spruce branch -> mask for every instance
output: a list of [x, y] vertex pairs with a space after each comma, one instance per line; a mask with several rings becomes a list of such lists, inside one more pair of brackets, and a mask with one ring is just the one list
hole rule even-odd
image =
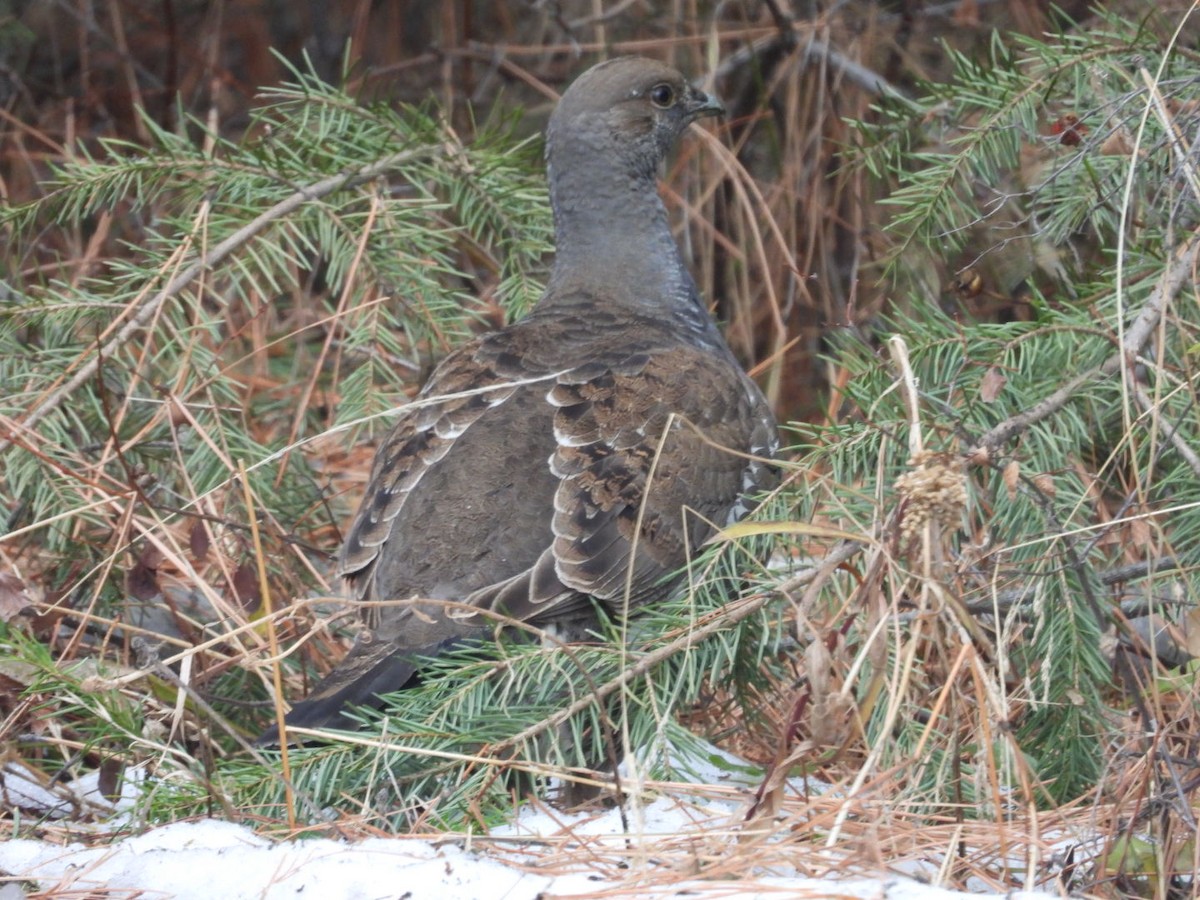
[[[1177, 422], [1164, 421], [1162, 429], [1167, 440], [1170, 444], [1190, 468], [1197, 478], [1200, 478], [1200, 455], [1187, 442], [1185, 438], [1181, 433], [1181, 425]], [[1144, 412], [1150, 415], [1157, 415], [1159, 411], [1157, 405], [1143, 386], [1139, 383], [1135, 383], [1133, 387], [1133, 397]]]
[[[555, 728], [644, 675], [655, 667], [696, 642], [726, 629], [756, 614], [777, 598], [774, 592], [767, 592], [735, 602], [695, 629], [686, 631], [678, 637], [641, 657], [631, 666], [624, 669], [615, 677], [600, 685], [592, 692], [580, 698], [542, 721], [495, 745], [493, 749], [498, 750], [519, 746]], [[810, 577], [815, 577], [815, 569]]]
[[0, 437], [0, 454], [12, 446], [17, 430], [31, 430], [78, 388], [93, 378], [104, 356], [112, 356], [150, 322], [165, 303], [176, 296], [206, 271], [222, 262], [273, 223], [283, 219], [304, 205], [378, 177], [404, 163], [431, 152], [428, 147], [417, 151], [407, 150], [398, 152], [353, 171], [335, 174], [300, 188], [240, 228], [190, 264], [157, 293], [142, 303], [125, 324], [94, 353], [79, 365], [74, 374], [56, 387], [19, 422], [13, 422], [10, 435]]
[[845, 542], [834, 549], [822, 565], [793, 574], [775, 588], [731, 603], [696, 627], [684, 630], [678, 637], [645, 654], [635, 664], [624, 669], [615, 677], [597, 687], [591, 694], [582, 697], [549, 717], [496, 745], [496, 750], [518, 746], [560, 725], [592, 705], [596, 704], [683, 650], [732, 627], [758, 613], [790, 592], [809, 583], [856, 555], [862, 549], [860, 544]]
[[1120, 349], [1098, 366], [1077, 376], [1027, 410], [1003, 421], [979, 437], [973, 446], [990, 453], [1036, 424], [1044, 421], [1060, 411], [1087, 385], [1105, 379], [1122, 370], [1131, 370], [1138, 356], [1150, 338], [1170, 303], [1179, 293], [1196, 264], [1200, 241], [1200, 232], [1196, 232], [1174, 249], [1172, 261], [1142, 307], [1138, 315], [1127, 329]]

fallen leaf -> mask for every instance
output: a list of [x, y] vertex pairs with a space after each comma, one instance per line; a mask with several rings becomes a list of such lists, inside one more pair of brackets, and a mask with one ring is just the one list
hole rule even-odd
[[33, 605], [33, 601], [26, 592], [24, 583], [15, 573], [8, 571], [0, 572], [0, 622], [8, 622], [18, 615], [27, 608]]
[[1191, 608], [1183, 617], [1180, 624], [1183, 637], [1182, 645], [1192, 657], [1200, 658], [1200, 608]]
[[1134, 518], [1129, 522], [1130, 538], [1130, 543], [1135, 546], [1143, 547], [1147, 547], [1151, 546], [1152, 540], [1151, 532], [1148, 524], [1146, 520], [1142, 518]]
[[256, 613], [261, 603], [258, 573], [257, 567], [250, 563], [242, 563], [235, 572], [232, 581], [233, 591], [242, 608], [249, 614]]
[[995, 401], [1007, 383], [1007, 378], [997, 367], [991, 367], [985, 374], [981, 381], [980, 388], [980, 399], [987, 404]]
[[207, 557], [210, 547], [208, 532], [204, 522], [196, 521], [192, 524], [189, 534], [189, 545], [193, 558], [197, 562], [203, 562]]
[[1051, 134], [1058, 137], [1059, 143], [1065, 146], [1078, 146], [1082, 141], [1084, 136], [1088, 133], [1089, 129], [1087, 125], [1081, 122], [1078, 116], [1072, 113], [1067, 113], [1054, 122], [1051, 126]]
[[158, 569], [164, 559], [162, 553], [152, 545], [147, 544], [142, 550], [135, 564], [126, 574], [126, 590], [135, 599], [146, 602], [154, 600], [162, 594], [158, 581]]
[[1115, 131], [1101, 143], [1098, 151], [1101, 156], [1117, 156], [1128, 157], [1133, 154], [1133, 146], [1124, 130], [1120, 129]]
[[1015, 500], [1020, 477], [1020, 465], [1018, 461], [1014, 459], [1007, 464], [1004, 468], [1002, 477], [1010, 500]]

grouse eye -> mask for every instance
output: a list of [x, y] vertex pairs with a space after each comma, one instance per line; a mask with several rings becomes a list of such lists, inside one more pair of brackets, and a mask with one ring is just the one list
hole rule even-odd
[[671, 107], [675, 103], [676, 94], [674, 88], [669, 84], [663, 83], [655, 86], [650, 90], [649, 95], [652, 102], [655, 106], [664, 109]]

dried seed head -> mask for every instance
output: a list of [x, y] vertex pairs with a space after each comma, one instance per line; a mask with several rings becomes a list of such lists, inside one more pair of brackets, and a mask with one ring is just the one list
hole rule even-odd
[[896, 489], [906, 504], [901, 526], [901, 536], [906, 539], [916, 537], [928, 522], [933, 521], [945, 527], [956, 527], [960, 522], [968, 500], [965, 474], [960, 461], [946, 454], [924, 453], [908, 462], [915, 468], [896, 479]]

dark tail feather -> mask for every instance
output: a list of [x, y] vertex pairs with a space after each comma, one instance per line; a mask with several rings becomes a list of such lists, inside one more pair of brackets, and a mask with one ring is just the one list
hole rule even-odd
[[[479, 641], [487, 633], [487, 629], [477, 628], [469, 630], [465, 629], [420, 648], [399, 650], [395, 643], [361, 638], [342, 661], [330, 671], [305, 699], [295, 704], [285, 717], [287, 727], [324, 728], [353, 731], [360, 727], [360, 723], [343, 712], [347, 705], [380, 706], [378, 695], [400, 691], [415, 685], [420, 677], [417, 668], [420, 660], [436, 657], [450, 648]], [[256, 746], [273, 746], [279, 743], [279, 726], [273, 725], [255, 740]]]
[[[308, 697], [294, 705], [284, 718], [287, 727], [320, 728], [355, 730], [360, 726], [357, 721], [344, 714], [347, 705], [378, 706], [378, 695], [404, 689], [413, 681], [415, 674], [414, 655], [406, 653], [397, 654], [392, 646], [361, 641], [314, 689]], [[279, 743], [279, 726], [273, 725], [254, 741], [257, 746], [273, 746]]]

